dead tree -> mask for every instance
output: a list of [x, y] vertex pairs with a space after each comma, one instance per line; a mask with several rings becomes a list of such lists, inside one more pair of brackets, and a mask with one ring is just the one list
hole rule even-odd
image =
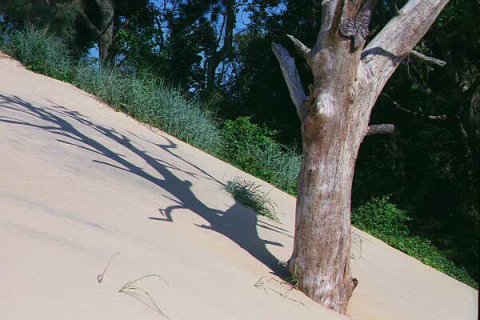
[[350, 213], [351, 207], [351, 189], [356, 159], [361, 142], [368, 133], [380, 133], [391, 130], [391, 126], [378, 127], [368, 126], [371, 110], [384, 86], [398, 66], [430, 28], [448, 0], [410, 0], [388, 23], [364, 49], [365, 39], [376, 0], [323, 0], [321, 25], [315, 45], [312, 50], [292, 36], [288, 36], [306, 60], [313, 74], [314, 83], [309, 86], [310, 95], [306, 95], [294, 61], [285, 48], [273, 42], [272, 48], [278, 60], [300, 120], [303, 146], [303, 163], [299, 177], [294, 250], [288, 265], [290, 272], [299, 278], [299, 288], [316, 302], [344, 314], [349, 300], [357, 283], [352, 277], [350, 269], [351, 225]]

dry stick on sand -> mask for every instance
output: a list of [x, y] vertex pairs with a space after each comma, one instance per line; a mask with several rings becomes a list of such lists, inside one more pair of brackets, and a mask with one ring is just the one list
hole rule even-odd
[[[352, 260], [358, 260], [361, 258], [362, 254], [362, 250], [363, 242], [366, 241], [366, 238], [362, 236], [356, 231], [353, 228], [352, 230], [352, 235], [351, 239], [352, 244], [351, 257]], [[358, 251], [358, 257], [355, 253], [353, 249], [359, 250]]]
[[[157, 312], [164, 317], [170, 320], [170, 319], [158, 306], [156, 302], [150, 294], [144, 289], [137, 286], [133, 286], [133, 284], [145, 278], [150, 277], [157, 277], [161, 279], [167, 286], [169, 286], [168, 282], [164, 278], [157, 274], [152, 274], [143, 276], [134, 280], [128, 281], [122, 288], [117, 291], [123, 293], [136, 299], [150, 308]], [[146, 302], [145, 299], [141, 294], [141, 293], [145, 294], [148, 300]], [[140, 292], [135, 292], [135, 290]]]
[[120, 253], [122, 252], [120, 251], [118, 252], [116, 252], [109, 261], [106, 266], [103, 272], [103, 273], [98, 275], [97, 278], [98, 283], [102, 283], [103, 280], [108, 267], [112, 260]]
[[[288, 294], [295, 289], [295, 286], [294, 286], [287, 282], [283, 281], [281, 281], [272, 277], [265, 281], [263, 280], [266, 276], [261, 276], [254, 285], [256, 289], [263, 289], [265, 293], [267, 293], [267, 289], [274, 292], [281, 296], [281, 297], [300, 304], [307, 308], [311, 310], [308, 306], [307, 306], [300, 300], [298, 300], [288, 297]], [[266, 286], [266, 284], [272, 280], [280, 284], [281, 285], [286, 285], [290, 287], [283, 293], [274, 289], [270, 287]]]

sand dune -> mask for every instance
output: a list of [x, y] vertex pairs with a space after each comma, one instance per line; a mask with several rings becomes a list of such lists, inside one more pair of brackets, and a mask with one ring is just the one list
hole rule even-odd
[[[237, 203], [223, 189], [224, 184], [238, 176], [257, 179], [158, 130], [149, 128], [99, 102], [88, 94], [70, 85], [26, 70], [18, 63], [2, 54], [0, 58], [0, 267], [3, 289], [0, 294], [1, 319], [161, 319], [164, 315], [173, 320], [196, 319], [346, 319], [318, 305], [299, 292], [291, 290], [274, 275], [284, 271], [277, 262], [287, 260], [291, 252], [295, 199], [259, 180], [277, 205], [281, 224], [259, 216]], [[359, 283], [349, 306], [350, 316], [354, 319], [477, 319], [478, 292], [357, 230], [352, 270]], [[117, 291], [129, 281], [150, 274], [160, 275], [145, 278], [134, 283], [139, 289], [123, 293]], [[101, 283], [96, 280], [113, 256]]]

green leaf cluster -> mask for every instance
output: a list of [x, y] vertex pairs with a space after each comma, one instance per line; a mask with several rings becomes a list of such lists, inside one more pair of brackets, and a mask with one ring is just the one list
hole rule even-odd
[[362, 229], [386, 236], [405, 236], [409, 235], [409, 230], [407, 224], [411, 219], [406, 213], [405, 211], [398, 209], [395, 205], [391, 203], [388, 196], [378, 198], [376, 196], [352, 212], [352, 223]]

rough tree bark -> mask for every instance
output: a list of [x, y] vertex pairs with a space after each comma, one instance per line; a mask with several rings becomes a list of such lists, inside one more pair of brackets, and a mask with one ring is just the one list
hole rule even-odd
[[94, 25], [87, 15], [81, 10], [78, 11], [79, 16], [88, 28], [98, 39], [99, 57], [102, 63], [106, 61], [110, 60], [111, 47], [113, 42], [113, 31], [114, 9], [114, 0], [95, 0], [100, 12], [100, 22], [98, 27]]
[[289, 36], [295, 46], [306, 60], [314, 76], [314, 83], [309, 85], [310, 97], [306, 95], [293, 59], [282, 45], [272, 43], [272, 49], [278, 60], [300, 120], [303, 144], [303, 162], [299, 178], [296, 214], [296, 224], [293, 254], [288, 264], [289, 269], [299, 280], [299, 288], [316, 302], [344, 314], [349, 300], [357, 283], [352, 277], [350, 269], [351, 221], [350, 217], [352, 184], [356, 159], [361, 142], [366, 135], [376, 130], [380, 133], [393, 129], [391, 125], [368, 127], [371, 110], [384, 86], [397, 67], [425, 34], [449, 0], [410, 0], [370, 43], [363, 49], [370, 19], [376, 0], [323, 0], [322, 21], [315, 46], [311, 49], [293, 37]]

